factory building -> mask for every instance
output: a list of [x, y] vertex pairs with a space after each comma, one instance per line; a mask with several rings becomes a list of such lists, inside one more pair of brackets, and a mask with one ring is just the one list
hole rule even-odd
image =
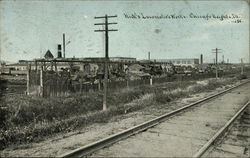
[[189, 58], [185, 59], [155, 59], [156, 62], [169, 62], [176, 66], [188, 66], [195, 67], [199, 65], [199, 59], [193, 58]]

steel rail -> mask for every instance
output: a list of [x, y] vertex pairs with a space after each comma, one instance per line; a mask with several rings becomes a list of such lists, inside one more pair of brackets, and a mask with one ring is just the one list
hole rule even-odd
[[165, 119], [170, 117], [187, 109], [216, 97], [232, 90], [241, 86], [249, 82], [250, 80], [241, 83], [223, 91], [207, 97], [195, 102], [178, 109], [155, 118], [138, 125], [135, 126], [120, 132], [94, 142], [81, 147], [63, 154], [58, 156], [59, 157], [64, 157], [64, 158], [78, 155], [78, 154], [82, 156], [87, 156], [92, 153], [100, 149], [115, 143], [123, 139], [135, 134], [146, 130], [160, 123], [165, 120]]
[[202, 156], [215, 142], [222, 134], [226, 132], [235, 120], [247, 109], [248, 105], [250, 105], [250, 100], [233, 116], [216, 134], [205, 144], [204, 144], [202, 148], [200, 148], [200, 149], [193, 157], [197, 158]]

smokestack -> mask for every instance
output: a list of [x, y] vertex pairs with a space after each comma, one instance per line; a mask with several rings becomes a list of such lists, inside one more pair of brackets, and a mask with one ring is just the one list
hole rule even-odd
[[203, 64], [203, 54], [201, 54], [200, 57], [200, 64]]
[[148, 52], [148, 59], [150, 62], [150, 52]]
[[63, 32], [63, 56], [65, 59], [65, 34]]
[[58, 58], [62, 58], [62, 53], [61, 48], [62, 50], [61, 45], [62, 44], [58, 44]]

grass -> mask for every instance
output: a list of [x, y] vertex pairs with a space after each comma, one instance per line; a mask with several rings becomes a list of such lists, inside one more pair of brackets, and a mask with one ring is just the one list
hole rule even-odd
[[210, 81], [205, 85], [196, 84], [196, 82], [192, 81], [173, 82], [167, 83], [157, 84], [153, 86], [142, 86], [134, 88], [121, 90], [119, 93], [115, 92], [108, 93], [108, 104], [109, 106], [107, 111], [101, 111], [102, 107], [102, 93], [98, 92], [93, 92], [86, 95], [74, 94], [64, 98], [43, 98], [21, 95], [11, 96], [5, 97], [5, 110], [2, 110], [4, 118], [1, 126], [0, 135], [0, 146], [4, 148], [5, 147], [12, 144], [17, 144], [38, 141], [42, 140], [45, 136], [50, 136], [56, 133], [63, 132], [68, 132], [80, 127], [83, 127], [89, 124], [108, 121], [108, 119], [116, 115], [127, 113], [151, 106], [156, 106], [165, 104], [175, 99], [187, 96], [191, 94], [206, 90], [211, 90], [230, 83], [235, 82], [235, 79], [230, 79], [226, 80], [216, 80]]

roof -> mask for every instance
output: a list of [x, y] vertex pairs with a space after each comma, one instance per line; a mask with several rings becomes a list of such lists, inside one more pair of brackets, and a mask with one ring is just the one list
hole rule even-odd
[[108, 57], [111, 59], [135, 59], [137, 58], [129, 57]]
[[200, 60], [197, 58], [181, 58], [179, 59], [154, 59], [157, 61], [174, 61], [187, 60]]
[[45, 56], [43, 56], [47, 59], [50, 58], [54, 58], [53, 54], [49, 51], [51, 50], [48, 50], [45, 54]]
[[23, 63], [15, 63], [11, 64], [7, 64], [6, 66], [8, 67], [9, 66], [27, 66], [29, 64]]
[[138, 64], [133, 64], [130, 66], [129, 67], [130, 72], [132, 70], [137, 70], [138, 71], [144, 68], [144, 67]]

